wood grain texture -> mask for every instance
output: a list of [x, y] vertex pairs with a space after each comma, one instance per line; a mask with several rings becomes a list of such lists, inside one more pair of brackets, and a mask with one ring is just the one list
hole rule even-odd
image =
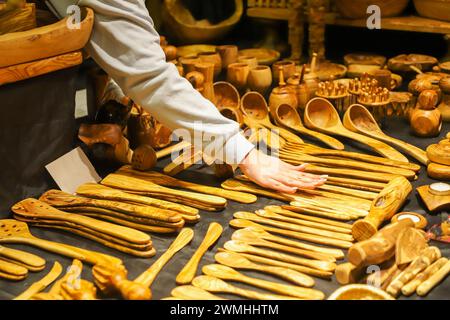
[[36, 28], [37, 24], [36, 17], [36, 9], [34, 3], [27, 3], [24, 7], [11, 10], [5, 10], [4, 5], [0, 4], [0, 35], [8, 33], [30, 30], [31, 29]]

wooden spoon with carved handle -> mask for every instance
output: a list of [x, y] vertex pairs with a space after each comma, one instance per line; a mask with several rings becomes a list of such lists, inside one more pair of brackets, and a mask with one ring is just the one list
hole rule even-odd
[[297, 271], [286, 268], [280, 267], [267, 266], [254, 263], [249, 260], [241, 255], [237, 253], [227, 252], [220, 252], [215, 255], [215, 260], [219, 263], [223, 265], [237, 269], [252, 270], [258, 271], [273, 275], [293, 283], [294, 284], [305, 287], [313, 287], [315, 283], [314, 279]]
[[164, 266], [174, 255], [188, 244], [192, 239], [194, 235], [194, 231], [189, 228], [184, 228], [166, 251], [165, 253], [161, 255], [157, 261], [147, 270], [134, 280], [134, 282], [142, 284], [148, 287], [150, 287], [158, 274]]
[[183, 284], [189, 284], [195, 276], [199, 263], [203, 256], [206, 252], [218, 239], [222, 235], [223, 227], [219, 224], [214, 222], [209, 225], [208, 230], [202, 242], [197, 250], [188, 262], [176, 277], [176, 283], [180, 285]]
[[240, 282], [281, 294], [302, 299], [318, 300], [322, 300], [325, 296], [323, 292], [314, 289], [282, 284], [250, 277], [244, 275], [229, 267], [216, 264], [212, 264], [203, 267], [202, 271], [207, 275], [219, 278], [220, 279]]
[[232, 285], [216, 277], [202, 275], [194, 278], [192, 282], [194, 286], [210, 292], [219, 293], [227, 293], [237, 295], [246, 298], [254, 300], [299, 300], [292, 297], [261, 293], [254, 291], [242, 289], [238, 287]]

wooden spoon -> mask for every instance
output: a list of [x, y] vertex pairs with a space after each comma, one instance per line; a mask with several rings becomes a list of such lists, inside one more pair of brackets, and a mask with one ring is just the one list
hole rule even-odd
[[313, 287], [315, 283], [313, 279], [308, 276], [293, 270], [287, 268], [279, 267], [267, 266], [254, 263], [249, 260], [241, 255], [236, 253], [226, 252], [220, 252], [215, 255], [215, 260], [219, 263], [223, 265], [237, 269], [252, 270], [270, 274], [291, 282], [297, 285], [307, 287]]
[[24, 267], [28, 270], [33, 272], [37, 272], [42, 271], [45, 267], [46, 261], [42, 258], [36, 255], [26, 252], [14, 249], [7, 248], [0, 245], [0, 259]]
[[280, 194], [274, 191], [270, 191], [254, 184], [250, 182], [242, 181], [235, 179], [228, 179], [220, 185], [225, 189], [240, 191], [246, 192], [258, 195], [283, 201], [291, 201], [292, 197]]
[[372, 114], [363, 106], [358, 104], [356, 104], [349, 107], [346, 112], [343, 119], [343, 123], [346, 128], [354, 132], [360, 133], [365, 135], [385, 142], [395, 146], [401, 149], [424, 165], [428, 165], [429, 160], [425, 151], [417, 147], [400, 140], [391, 137], [385, 134], [378, 125]]
[[[302, 240], [314, 243], [329, 245], [329, 246], [347, 249], [351, 247], [353, 243], [343, 242], [338, 240], [328, 241], [329, 239], [308, 234], [285, 229], [276, 227], [273, 227], [248, 220], [239, 218], [240, 219], [234, 219], [230, 221], [230, 225], [237, 228], [257, 227], [261, 228], [266, 231], [290, 237], [295, 239]], [[326, 241], [328, 243], [322, 243]]]
[[188, 285], [184, 285], [186, 286], [179, 286], [175, 288], [170, 292], [173, 297], [185, 300], [225, 300], [225, 299], [218, 296], [214, 295], [207, 291], [199, 287]]
[[28, 269], [22, 266], [0, 259], [0, 278], [3, 278], [8, 280], [19, 281], [25, 279], [28, 275]]
[[291, 106], [287, 104], [283, 104], [278, 106], [275, 112], [270, 112], [277, 125], [286, 127], [299, 133], [302, 134], [308, 135], [324, 143], [330, 147], [337, 150], [344, 150], [344, 145], [338, 140], [334, 138], [316, 131], [310, 130], [304, 127], [300, 116], [296, 110]]
[[334, 262], [314, 260], [301, 258], [286, 254], [277, 252], [270, 250], [262, 249], [254, 247], [244, 242], [235, 240], [230, 240], [224, 244], [225, 249], [235, 252], [240, 253], [247, 253], [257, 255], [268, 258], [284, 262], [295, 264], [312, 268], [323, 271], [327, 271], [331, 272], [335, 270], [336, 266]]
[[212, 264], [203, 267], [202, 271], [207, 275], [219, 278], [219, 279], [226, 280], [236, 281], [248, 284], [277, 293], [302, 299], [321, 300], [325, 298], [323, 292], [313, 289], [281, 284], [264, 280], [249, 277], [242, 274], [231, 268], [222, 265]]
[[180, 285], [190, 283], [195, 276], [199, 264], [201, 259], [206, 252], [218, 239], [222, 235], [223, 228], [219, 223], [214, 222], [210, 224], [206, 234], [202, 242], [197, 250], [188, 262], [176, 277], [176, 283]]
[[339, 116], [333, 105], [328, 100], [321, 98], [313, 98], [307, 105], [305, 109], [305, 124], [309, 128], [333, 135], [340, 135], [364, 144], [370, 147], [375, 151], [385, 157], [391, 159], [406, 162], [408, 162], [408, 159], [391, 147], [377, 140], [352, 132], [345, 128], [340, 120]]
[[292, 297], [268, 294], [242, 289], [234, 286], [216, 277], [202, 275], [197, 277], [193, 279], [193, 285], [198, 288], [212, 292], [217, 293], [227, 293], [237, 295], [246, 298], [254, 300], [298, 300]]
[[252, 246], [265, 248], [272, 249], [285, 252], [304, 257], [323, 261], [336, 262], [335, 258], [329, 255], [301, 249], [267, 241], [259, 237], [250, 230], [245, 229], [241, 229], [234, 232], [232, 236], [232, 240], [240, 241]]
[[238, 202], [248, 204], [253, 203], [257, 201], [257, 197], [251, 194], [241, 192], [226, 190], [219, 188], [211, 187], [202, 185], [180, 180], [167, 175], [162, 174], [154, 171], [146, 172], [139, 172], [134, 170], [129, 166], [125, 166], [119, 169], [118, 173], [125, 172], [131, 176], [135, 176], [162, 186], [180, 188], [190, 190], [196, 192], [208, 194], [217, 196], [221, 197]]
[[101, 263], [108, 263], [114, 265], [120, 265], [123, 263], [120, 259], [104, 254], [75, 247], [55, 242], [45, 240], [34, 237], [29, 231], [27, 224], [16, 220], [8, 219], [0, 220], [0, 243], [15, 243], [31, 245], [45, 250], [76, 259], [95, 265]]
[[164, 266], [174, 255], [188, 244], [192, 239], [194, 235], [194, 231], [188, 228], [184, 228], [170, 246], [159, 258], [153, 265], [134, 280], [134, 282], [142, 284], [146, 286], [146, 287], [150, 287], [158, 274]]
[[267, 103], [265, 99], [260, 93], [256, 92], [248, 92], [242, 97], [241, 102], [241, 110], [244, 114], [244, 118], [248, 118], [252, 122], [271, 130], [277, 130], [280, 136], [289, 141], [297, 143], [301, 143], [304, 141], [296, 135], [285, 129], [276, 126], [271, 123], [269, 116], [269, 111]]

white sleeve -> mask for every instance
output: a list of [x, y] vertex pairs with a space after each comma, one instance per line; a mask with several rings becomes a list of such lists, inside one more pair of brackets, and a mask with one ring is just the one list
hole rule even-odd
[[94, 29], [87, 49], [96, 62], [115, 80], [127, 95], [153, 115], [156, 119], [169, 128], [175, 131], [182, 129], [190, 133], [191, 143], [202, 141], [203, 150], [209, 155], [232, 165], [239, 164], [243, 159], [254, 147], [239, 131], [239, 127], [237, 123], [222, 116], [213, 104], [196, 91], [187, 80], [179, 76], [176, 68], [173, 64], [165, 62], [165, 56], [159, 44], [159, 36], [153, 27], [153, 23], [143, 1], [139, 0], [81, 0], [78, 5], [91, 7], [95, 12], [95, 18]]

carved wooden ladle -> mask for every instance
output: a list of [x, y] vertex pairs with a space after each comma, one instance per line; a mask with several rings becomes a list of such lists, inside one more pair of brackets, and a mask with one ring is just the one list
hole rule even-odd
[[341, 142], [334, 138], [316, 131], [310, 130], [304, 127], [300, 116], [297, 111], [291, 106], [287, 104], [281, 104], [275, 108], [271, 108], [271, 114], [274, 120], [277, 125], [286, 127], [299, 133], [307, 135], [312, 137], [324, 143], [330, 147], [337, 150], [344, 150], [344, 146]]
[[318, 130], [324, 133], [343, 136], [361, 143], [368, 146], [376, 152], [387, 158], [404, 162], [408, 162], [408, 159], [400, 153], [388, 145], [375, 139], [350, 131], [344, 127], [335, 108], [328, 100], [321, 98], [313, 98], [307, 105], [305, 109], [305, 115], [304, 120], [307, 127], [314, 130]]
[[356, 104], [349, 107], [346, 112], [343, 119], [343, 123], [346, 128], [354, 132], [360, 133], [365, 135], [385, 142], [395, 146], [401, 149], [424, 165], [428, 165], [429, 160], [425, 151], [417, 147], [400, 140], [391, 137], [385, 134], [378, 125], [372, 114], [363, 105]]
[[[241, 104], [241, 111], [243, 112], [246, 119], [245, 122], [250, 122], [268, 129], [278, 131], [280, 136], [288, 141], [299, 143], [303, 143], [302, 139], [301, 139], [296, 135], [285, 129], [277, 127], [271, 123], [269, 116], [268, 106], [266, 101], [264, 97], [257, 92], [248, 92], [242, 97]], [[248, 126], [253, 128], [253, 125]]]

